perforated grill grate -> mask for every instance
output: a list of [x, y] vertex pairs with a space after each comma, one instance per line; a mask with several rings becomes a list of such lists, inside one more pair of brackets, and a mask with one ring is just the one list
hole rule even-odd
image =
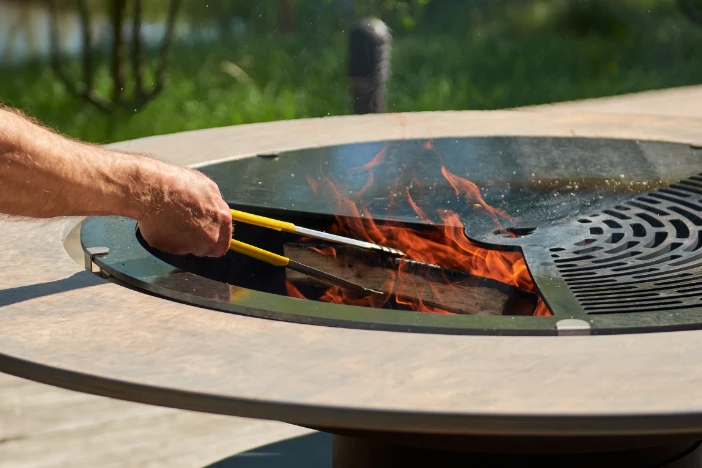
[[560, 273], [585, 311], [590, 314], [663, 311], [702, 307], [702, 176], [693, 176], [676, 184], [636, 198], [577, 221], [589, 227], [589, 236], [564, 247], [551, 248], [550, 253]]

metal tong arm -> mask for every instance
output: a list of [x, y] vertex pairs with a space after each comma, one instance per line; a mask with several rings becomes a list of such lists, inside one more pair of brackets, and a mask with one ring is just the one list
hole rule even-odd
[[382, 293], [362, 286], [352, 282], [306, 265], [300, 263], [281, 255], [276, 254], [240, 241], [233, 239], [230, 242], [230, 250], [237, 252], [242, 254], [265, 262], [275, 266], [286, 267], [315, 278], [326, 283], [346, 289], [366, 294], [382, 294]]
[[331, 242], [335, 242], [381, 252], [387, 255], [399, 257], [405, 256], [405, 253], [399, 250], [367, 242], [327, 233], [325, 232], [299, 227], [294, 224], [232, 209], [231, 212], [233, 221], [242, 222], [279, 231], [285, 231], [322, 239]]

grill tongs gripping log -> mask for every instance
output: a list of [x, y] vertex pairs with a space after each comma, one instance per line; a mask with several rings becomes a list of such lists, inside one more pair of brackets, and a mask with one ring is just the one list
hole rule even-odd
[[[290, 259], [286, 257], [237, 240], [233, 238], [230, 243], [230, 250], [265, 262], [275, 266], [286, 267], [335, 286], [365, 294], [384, 294], [374, 290]], [[336, 243], [350, 245], [379, 252], [383, 254], [395, 257], [402, 257], [406, 254], [399, 250], [367, 242], [310, 229], [299, 227], [294, 224], [232, 209], [232, 220], [275, 230], [288, 232], [316, 238]]]

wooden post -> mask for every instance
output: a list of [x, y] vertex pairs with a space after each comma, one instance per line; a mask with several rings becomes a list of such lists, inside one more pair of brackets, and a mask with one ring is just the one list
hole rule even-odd
[[349, 41], [349, 53], [348, 72], [350, 79], [354, 114], [380, 113], [385, 112], [385, 86], [390, 73], [391, 37], [390, 30], [381, 20], [374, 18], [365, 18], [351, 29]]

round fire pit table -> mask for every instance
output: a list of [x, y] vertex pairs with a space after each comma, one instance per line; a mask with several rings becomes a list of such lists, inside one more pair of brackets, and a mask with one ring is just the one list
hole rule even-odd
[[[702, 169], [702, 121], [619, 115], [554, 114], [537, 112], [446, 112], [342, 117], [237, 126], [147, 138], [113, 145], [124, 150], [150, 153], [176, 163], [198, 167], [218, 181], [228, 202], [255, 205], [268, 213], [340, 214], [312, 201], [302, 187], [306, 161], [328, 153], [347, 165], [365, 165], [382, 147], [415, 147], [444, 154], [447, 167], [463, 164], [460, 174], [486, 190], [485, 199], [492, 204], [503, 196], [515, 211], [524, 202], [516, 224], [498, 229], [478, 222], [465, 224], [468, 237], [485, 247], [521, 250], [552, 316], [444, 316], [423, 312], [379, 310], [296, 299], [242, 284], [232, 285], [176, 267], [146, 250], [128, 219], [87, 219], [81, 233], [90, 269], [96, 264], [103, 274], [91, 273], [68, 256], [63, 241], [80, 220], [26, 221], [1, 219], [3, 247], [0, 258], [0, 371], [68, 389], [137, 402], [212, 413], [282, 421], [334, 434], [334, 468], [406, 466], [698, 466], [698, 441], [702, 439], [702, 321], [701, 293], [695, 285], [699, 228], [695, 208], [702, 198], [695, 174]], [[576, 253], [600, 245], [602, 254]], [[284, 164], [288, 154], [295, 161], [293, 173]], [[560, 200], [539, 201], [541, 193]]]

